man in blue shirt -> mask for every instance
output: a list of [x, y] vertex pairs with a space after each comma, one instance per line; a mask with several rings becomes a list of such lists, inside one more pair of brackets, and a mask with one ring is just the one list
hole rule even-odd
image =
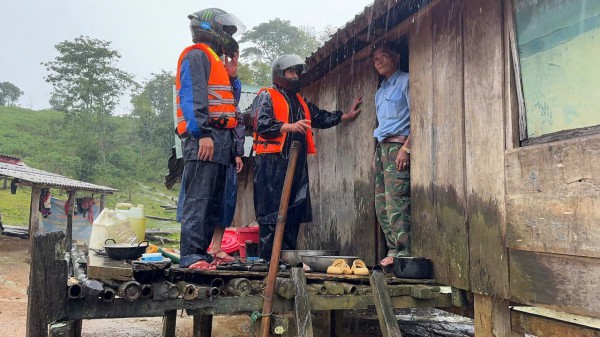
[[390, 42], [384, 41], [376, 46], [373, 54], [374, 66], [378, 73], [385, 77], [375, 96], [376, 111], [378, 123], [378, 127], [374, 130], [374, 136], [378, 140], [374, 159], [375, 181], [375, 202], [377, 218], [385, 236], [388, 250], [387, 256], [379, 263], [383, 266], [393, 265], [393, 257], [409, 255], [410, 245], [409, 234], [410, 230], [410, 119], [408, 85], [410, 76], [398, 69], [400, 59], [397, 46]]

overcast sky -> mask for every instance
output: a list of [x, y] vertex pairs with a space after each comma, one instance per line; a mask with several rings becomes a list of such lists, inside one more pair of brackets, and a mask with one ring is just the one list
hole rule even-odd
[[[39, 63], [54, 59], [57, 55], [54, 44], [83, 35], [112, 42], [112, 47], [121, 53], [120, 68], [136, 75], [136, 80], [140, 82], [162, 69], [175, 71], [177, 58], [182, 49], [191, 43], [188, 14], [204, 8], [217, 7], [237, 15], [248, 29], [275, 18], [290, 20], [294, 26], [313, 26], [318, 32], [328, 25], [341, 27], [370, 4], [372, 0], [307, 0], [297, 1], [237, 0], [202, 0], [198, 1], [180, 0], [173, 1], [163, 0], [0, 0], [0, 31], [2, 35], [0, 42], [0, 82], [8, 81], [13, 83], [25, 92], [19, 103], [23, 108], [48, 109], [51, 86], [43, 80], [47, 70]], [[120, 106], [120, 113], [127, 112], [128, 106]]]

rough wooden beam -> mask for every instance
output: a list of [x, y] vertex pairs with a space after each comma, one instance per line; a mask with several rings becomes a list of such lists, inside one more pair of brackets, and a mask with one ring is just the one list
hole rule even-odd
[[[30, 246], [34, 245], [33, 244], [33, 237], [39, 230], [39, 206], [41, 189], [38, 185], [34, 185], [30, 188], [32, 189], [30, 205], [29, 226], [29, 230]], [[31, 252], [31, 247], [30, 250]]]
[[28, 298], [26, 335], [29, 337], [48, 336], [48, 323], [62, 319], [68, 315], [69, 307], [67, 288], [67, 282], [68, 266], [66, 261], [62, 252], [56, 249], [60, 242], [64, 237], [64, 232], [52, 232], [50, 233], [38, 234], [32, 235], [31, 261]]
[[385, 281], [385, 277], [383, 273], [376, 270], [370, 277], [370, 283], [373, 290], [373, 299], [379, 320], [380, 328], [384, 337], [402, 337], [392, 306], [391, 300], [387, 290], [387, 285]]
[[163, 323], [163, 329], [162, 333], [163, 337], [175, 337], [176, 327], [177, 314], [177, 310], [169, 310], [164, 312]]
[[478, 337], [500, 337], [509, 336], [511, 331], [510, 322], [510, 317], [509, 300], [498, 299], [483, 295], [475, 294], [475, 301], [474, 305], [475, 313], [475, 335]]
[[533, 307], [514, 307], [511, 311], [511, 327], [513, 332], [522, 334], [534, 335], [538, 337], [596, 337], [600, 336], [600, 319], [586, 316], [579, 316], [543, 308]]
[[302, 268], [296, 268], [292, 268], [291, 277], [296, 290], [296, 295], [294, 301], [295, 315], [298, 334], [301, 336], [313, 337], [312, 322], [306, 284], [305, 274]]
[[211, 337], [212, 329], [213, 315], [193, 315], [193, 337]]

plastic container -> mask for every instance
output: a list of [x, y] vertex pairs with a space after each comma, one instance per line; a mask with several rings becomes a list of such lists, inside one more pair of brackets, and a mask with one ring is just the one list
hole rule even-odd
[[115, 243], [132, 243], [130, 242], [138, 237], [133, 230], [129, 218], [110, 209], [104, 209], [93, 222], [90, 238], [89, 248], [99, 250], [103, 250], [106, 239], [111, 239], [115, 241]]
[[161, 261], [163, 260], [163, 256], [162, 253], [143, 253], [142, 256], [141, 260], [144, 261]]
[[129, 203], [117, 203], [115, 206], [115, 211], [119, 214], [124, 215], [129, 221], [136, 236], [135, 244], [141, 242], [145, 240], [146, 222], [143, 205], [139, 205], [136, 207]]
[[258, 243], [259, 241], [259, 227], [257, 226], [253, 226], [251, 227], [243, 227], [237, 228], [237, 239], [240, 246], [245, 245], [246, 241], [250, 241], [254, 243]]
[[[221, 249], [228, 254], [231, 254], [237, 252], [240, 246], [237, 240], [238, 234], [236, 228], [226, 228], [224, 232], [223, 238], [221, 244]], [[212, 242], [208, 250], [212, 252]]]

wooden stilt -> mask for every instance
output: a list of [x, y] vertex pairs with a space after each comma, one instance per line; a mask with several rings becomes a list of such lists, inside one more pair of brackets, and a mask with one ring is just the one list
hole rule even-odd
[[306, 280], [304, 272], [302, 268], [296, 267], [291, 270], [291, 278], [294, 283], [296, 290], [296, 294], [294, 303], [298, 336], [312, 337], [313, 335], [312, 320], [310, 310], [306, 285]]
[[402, 337], [391, 303], [391, 299], [388, 293], [387, 284], [383, 272], [378, 271], [374, 271], [370, 278], [370, 283], [372, 288], [373, 298], [378, 316], [381, 330], [384, 337]]
[[[39, 230], [39, 206], [41, 189], [36, 185], [34, 185], [30, 188], [32, 189], [30, 207], [29, 224], [29, 228], [30, 248], [33, 244], [33, 237]], [[31, 247], [30, 250], [31, 253]]]
[[479, 337], [493, 337], [510, 336], [511, 333], [509, 300], [495, 298], [483, 295], [475, 294], [474, 300], [475, 331], [475, 335]]
[[67, 289], [67, 281], [68, 265], [62, 253], [56, 251], [57, 244], [64, 238], [64, 232], [50, 232], [52, 233], [36, 234], [32, 235], [31, 260], [27, 316], [27, 324], [26, 335], [29, 337], [48, 336], [48, 323], [65, 318], [69, 313], [69, 307]]
[[331, 313], [331, 327], [330, 336], [335, 337], [341, 336], [345, 336], [344, 332], [344, 328], [343, 324], [344, 320], [344, 310], [332, 310]]
[[210, 337], [212, 333], [212, 327], [213, 315], [203, 315], [199, 314], [193, 316], [193, 337]]
[[163, 334], [162, 332], [163, 337], [175, 337], [176, 326], [176, 322], [177, 310], [168, 310], [170, 311], [165, 311], [165, 314], [163, 318]]

